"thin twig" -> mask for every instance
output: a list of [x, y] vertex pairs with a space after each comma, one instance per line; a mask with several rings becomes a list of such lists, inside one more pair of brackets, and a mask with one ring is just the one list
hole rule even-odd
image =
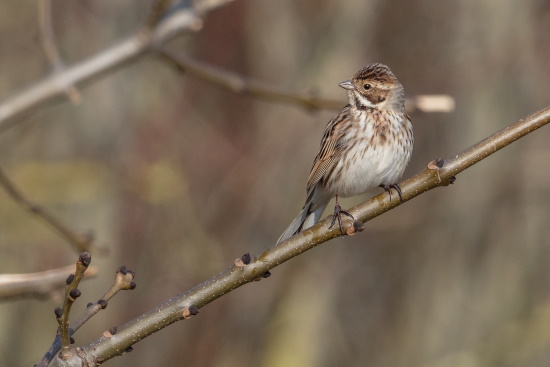
[[[72, 265], [40, 272], [24, 274], [0, 274], [0, 300], [5, 301], [24, 298], [34, 298], [45, 299], [50, 298], [55, 291], [62, 289], [65, 284], [65, 280], [74, 270], [74, 265]], [[93, 277], [98, 273], [97, 267], [90, 267], [86, 273], [85, 279]]]
[[185, 8], [179, 9], [165, 18], [152, 30], [147, 27], [138, 31], [132, 36], [105, 50], [73, 66], [69, 66], [64, 70], [53, 74], [0, 104], [0, 134], [16, 124], [21, 118], [29, 115], [39, 107], [59, 100], [64, 94], [66, 85], [82, 85], [97, 79], [137, 59], [152, 50], [153, 46], [163, 43], [175, 36], [187, 32], [195, 32], [201, 29], [202, 23], [202, 17], [205, 13], [235, 0], [196, 0], [193, 8]]
[[87, 235], [79, 235], [74, 232], [60, 220], [47, 210], [27, 199], [5, 173], [0, 166], [0, 186], [4, 188], [7, 193], [14, 201], [31, 214], [44, 222], [52, 228], [64, 238], [80, 252], [89, 251], [93, 245], [92, 239]]
[[[340, 229], [336, 226], [329, 230], [330, 217], [312, 227], [281, 243], [266, 250], [258, 257], [252, 259], [248, 253], [236, 260], [233, 266], [190, 290], [171, 298], [161, 305], [118, 328], [116, 338], [101, 337], [87, 346], [80, 348], [81, 353], [68, 363], [54, 358], [52, 366], [66, 366], [95, 365], [98, 361], [103, 362], [116, 356], [139, 341], [174, 322], [189, 318], [205, 305], [245, 284], [269, 275], [269, 270], [333, 238], [340, 236]], [[430, 162], [425, 170], [400, 184], [403, 201], [407, 201], [429, 190], [452, 183], [456, 175], [520, 138], [550, 122], [550, 106], [545, 109], [520, 120], [474, 145], [452, 158], [445, 161], [441, 160]], [[361, 229], [361, 223], [376, 217], [402, 204], [396, 194], [391, 200], [387, 194], [383, 193], [349, 210], [351, 214], [362, 222], [345, 223], [349, 234]]]
[[[106, 308], [109, 300], [121, 290], [131, 290], [135, 289], [136, 285], [134, 281], [135, 273], [123, 266], [122, 266], [117, 269], [113, 285], [111, 287], [97, 302], [88, 304], [87, 308], [79, 315], [77, 319], [72, 322], [69, 327], [69, 335], [71, 336], [85, 323], [92, 317], [100, 311]], [[58, 334], [50, 347], [36, 367], [47, 367], [56, 354], [60, 351], [62, 344], [61, 335]], [[71, 270], [74, 269], [71, 265]], [[90, 271], [91, 267], [87, 270]]]
[[215, 67], [193, 59], [185, 55], [171, 51], [164, 47], [158, 49], [159, 53], [175, 65], [181, 70], [223, 87], [235, 93], [250, 95], [261, 98], [277, 102], [296, 104], [304, 108], [316, 110], [317, 109], [331, 109], [336, 110], [341, 108], [345, 104], [342, 100], [326, 99], [318, 97], [316, 93], [312, 90], [301, 92], [293, 92], [251, 79], [230, 71]]
[[70, 275], [66, 280], [65, 297], [62, 309], [56, 309], [56, 314], [59, 325], [59, 332], [61, 336], [61, 348], [60, 359], [65, 360], [71, 358], [74, 354], [70, 347], [71, 341], [71, 336], [69, 330], [69, 317], [71, 308], [78, 297], [80, 297], [81, 293], [77, 288], [85, 273], [91, 261], [91, 254], [84, 252], [80, 255], [76, 265], [76, 269], [75, 273]]
[[[136, 285], [134, 281], [135, 273], [124, 266], [120, 266], [117, 270], [115, 274], [114, 282], [110, 289], [94, 304], [89, 305], [87, 310], [86, 310], [71, 324], [71, 328], [75, 331], [78, 329], [101, 309], [106, 308], [109, 300], [122, 290], [131, 290], [135, 289]], [[97, 305], [100, 307], [93, 307]]]
[[[52, 0], [38, 0], [38, 14], [39, 18], [38, 21], [41, 34], [42, 44], [45, 53], [53, 68], [53, 72], [56, 73], [61, 72], [65, 67], [57, 47], [52, 23]], [[65, 86], [65, 93], [71, 102], [76, 105], [80, 104], [82, 100], [81, 94], [74, 85], [70, 84]]]
[[[158, 49], [160, 55], [173, 64], [180, 70], [220, 86], [234, 93], [252, 96], [271, 101], [297, 105], [303, 108], [314, 110], [324, 109], [339, 110], [347, 103], [344, 99], [329, 99], [319, 97], [315, 91], [311, 89], [300, 92], [290, 91], [261, 82], [227, 70], [216, 67], [194, 59], [186, 55], [169, 50], [165, 46]], [[454, 99], [447, 95], [422, 95], [406, 100], [406, 107], [408, 112], [420, 111], [425, 112], [450, 112], [454, 110]]]

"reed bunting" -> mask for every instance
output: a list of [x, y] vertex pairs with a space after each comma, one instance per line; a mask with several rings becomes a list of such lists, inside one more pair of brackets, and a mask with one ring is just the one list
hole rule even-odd
[[367, 66], [357, 72], [351, 80], [342, 82], [338, 85], [347, 90], [349, 102], [325, 127], [318, 154], [315, 158], [306, 186], [307, 200], [300, 213], [278, 239], [279, 243], [317, 223], [330, 200], [335, 197], [336, 201], [331, 228], [337, 220], [343, 235], [341, 215], [352, 216], [341, 208], [338, 202], [338, 197], [347, 197], [361, 194], [379, 186], [388, 191], [391, 200], [391, 190], [395, 189], [401, 199], [401, 191], [397, 182], [402, 175], [410, 159], [413, 147], [413, 134], [411, 121], [404, 109], [404, 88], [386, 64], [375, 63]]

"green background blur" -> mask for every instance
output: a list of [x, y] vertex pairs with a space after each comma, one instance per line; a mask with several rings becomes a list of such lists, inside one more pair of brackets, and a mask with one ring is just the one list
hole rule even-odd
[[[107, 362], [109, 366], [217, 366], [307, 367], [312, 366], [431, 367], [550, 366], [550, 129], [545, 127], [459, 175], [454, 186], [434, 190], [366, 224], [366, 231], [352, 238], [336, 239], [274, 269], [269, 279], [243, 287], [204, 307], [198, 317], [173, 325], [135, 345], [133, 352]], [[109, 248], [108, 255], [92, 254], [101, 276], [81, 284], [82, 295], [73, 308], [73, 317], [108, 290], [116, 267], [123, 264], [137, 273], [137, 290], [120, 294], [75, 335], [77, 345], [85, 345], [114, 325], [120, 325], [228, 267], [242, 253], [257, 254], [274, 243], [299, 210], [305, 198], [305, 183], [325, 125], [336, 111], [311, 112], [295, 107], [232, 94], [206, 81], [179, 72], [152, 54], [80, 89], [84, 101], [79, 107], [66, 102], [43, 108], [0, 136], [0, 164], [29, 198], [53, 211], [77, 232], [93, 232], [98, 244]], [[548, 105], [550, 93], [550, 2], [542, 0], [432, 1], [238, 0], [208, 15], [202, 32], [174, 39], [168, 47], [208, 63], [290, 90], [317, 89], [322, 96], [345, 99], [344, 92], [336, 85], [367, 64], [380, 61], [390, 66], [405, 87], [407, 95], [443, 93], [456, 97], [457, 109], [451, 114], [412, 114], [415, 131], [415, 150], [405, 177], [423, 170], [431, 159], [450, 157], [518, 119]], [[62, 56], [70, 66], [102, 50], [144, 25], [152, 2], [143, 0], [91, 1], [58, 0], [53, 3], [55, 31]], [[74, 263], [78, 254], [51, 230], [25, 212], [0, 189], [0, 273], [35, 272]], [[0, 7], [0, 102], [28, 87], [52, 71], [40, 45], [36, 1], [4, 1]], [[20, 300], [0, 304], [0, 366], [34, 365], [50, 345], [57, 327], [53, 312], [59, 300]], [[347, 208], [367, 199], [367, 195], [342, 201]]]

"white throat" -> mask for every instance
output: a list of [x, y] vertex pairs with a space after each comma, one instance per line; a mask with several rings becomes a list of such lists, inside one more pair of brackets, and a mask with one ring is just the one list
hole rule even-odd
[[348, 95], [349, 95], [349, 100], [350, 104], [355, 106], [359, 105], [361, 105], [357, 107], [376, 108], [381, 107], [384, 105], [385, 101], [381, 103], [375, 104], [373, 103], [364, 96], [359, 93], [351, 91], [350, 91]]

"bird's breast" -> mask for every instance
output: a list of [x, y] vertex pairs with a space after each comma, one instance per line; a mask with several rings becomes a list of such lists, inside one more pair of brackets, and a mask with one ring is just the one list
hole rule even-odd
[[348, 147], [339, 163], [341, 167], [340, 171], [342, 176], [336, 183], [331, 191], [341, 196], [351, 196], [360, 194], [382, 185], [397, 183], [404, 171], [410, 159], [413, 143], [412, 126], [406, 115], [393, 113], [385, 113], [378, 111], [374, 111], [358, 121], [354, 134], [347, 139]]

